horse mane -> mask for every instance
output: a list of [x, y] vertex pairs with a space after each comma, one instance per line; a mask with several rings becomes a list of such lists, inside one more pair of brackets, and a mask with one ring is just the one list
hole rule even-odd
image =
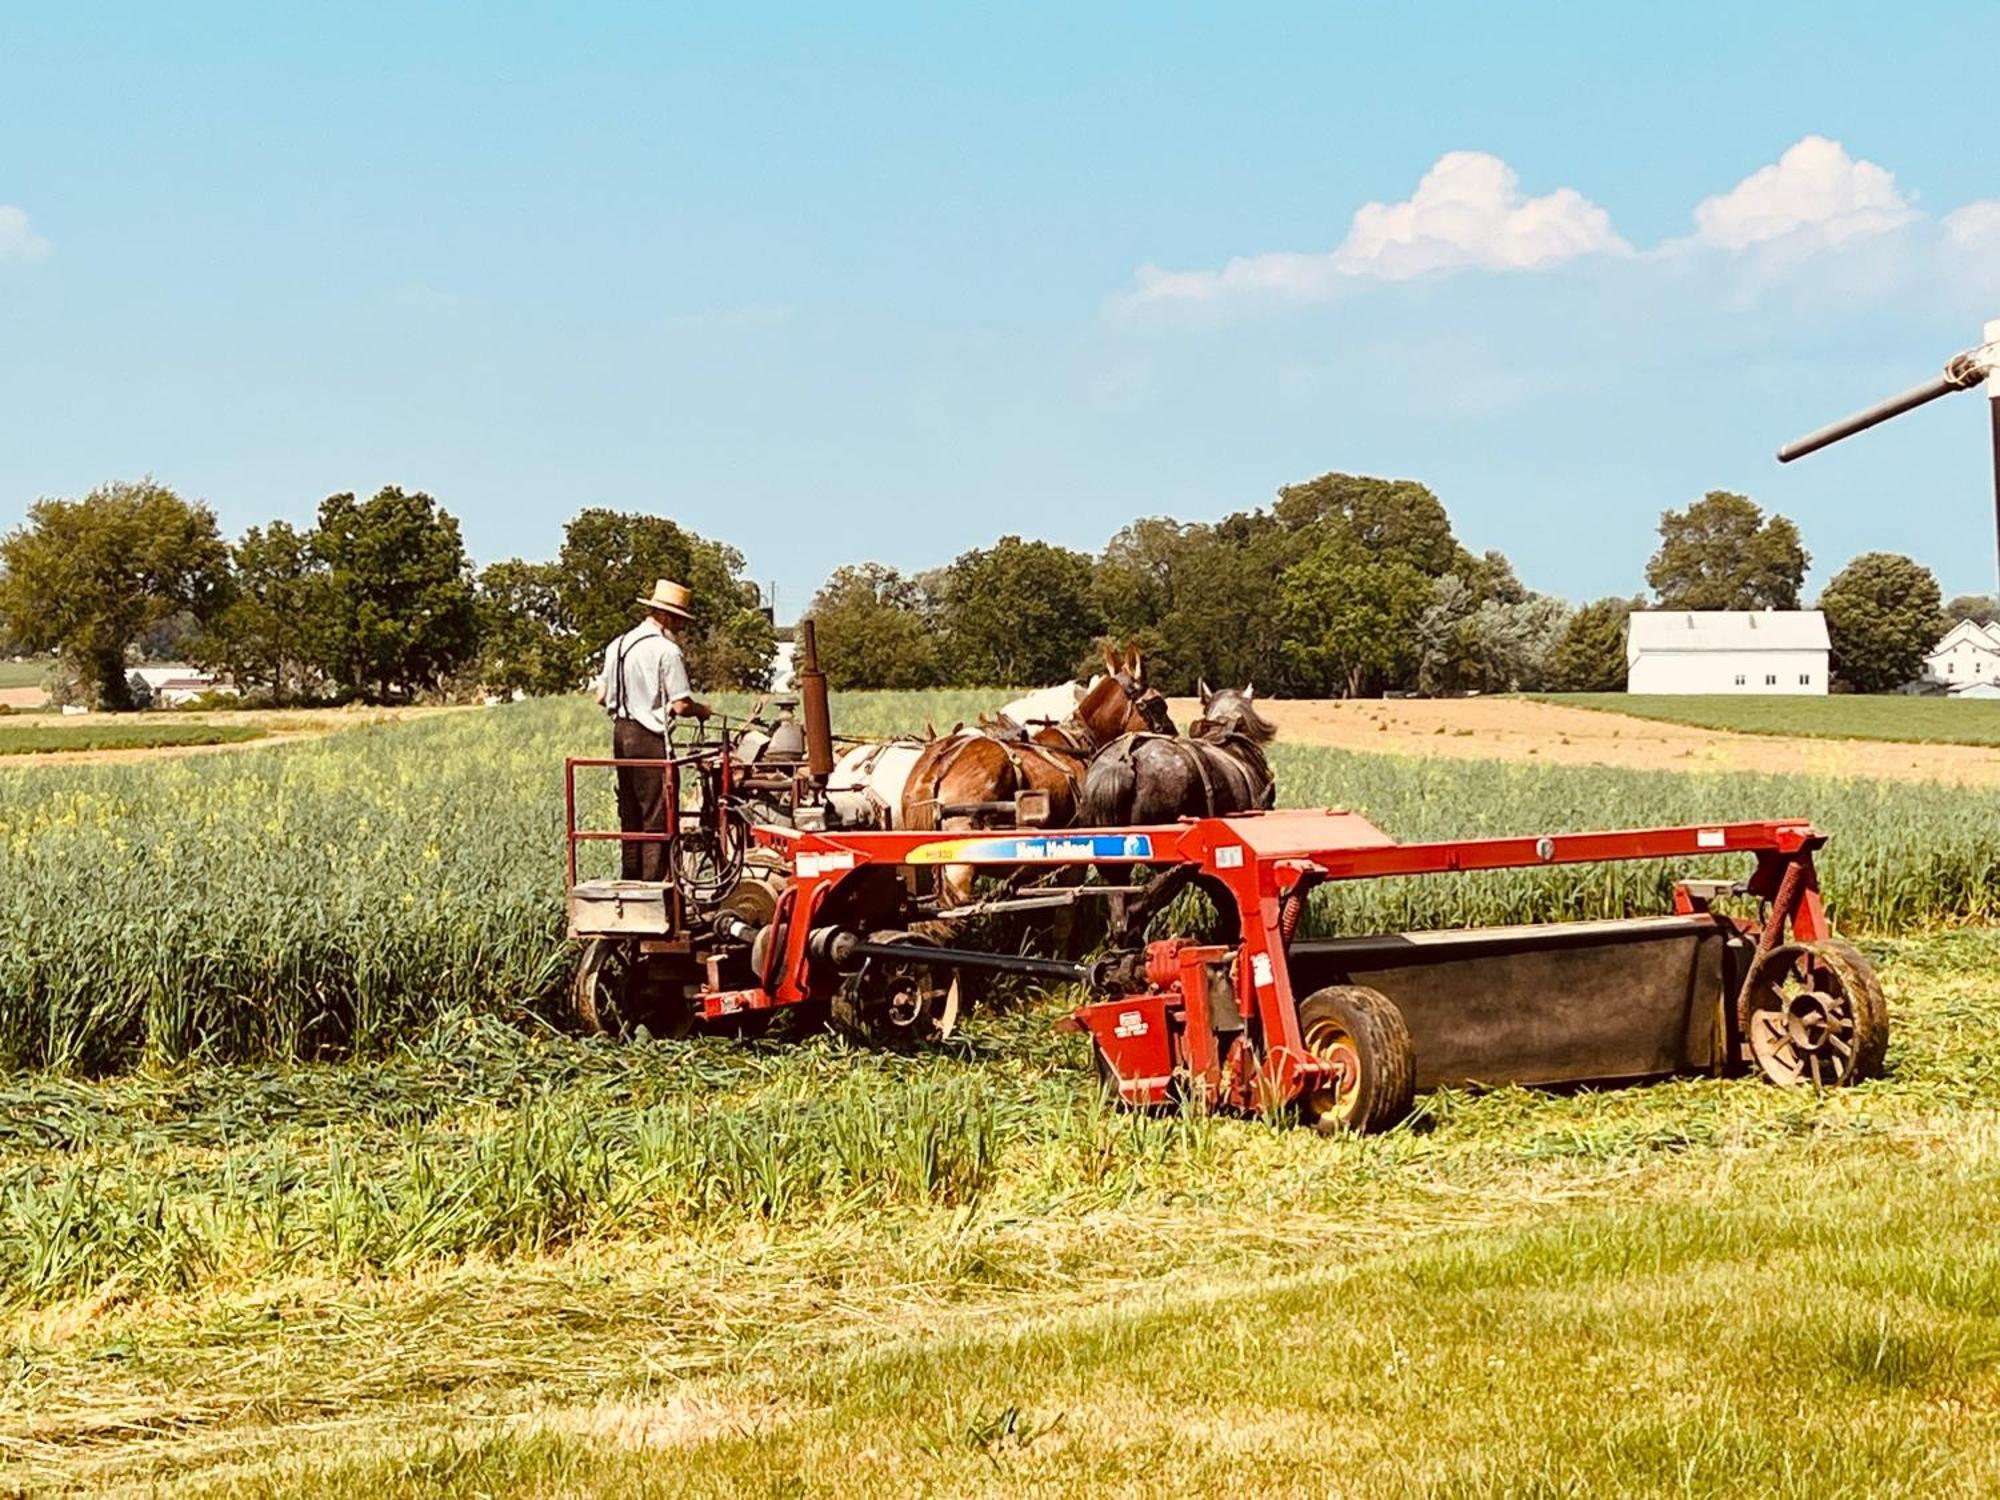
[[1253, 701], [1236, 690], [1226, 689], [1214, 695], [1211, 704], [1220, 705], [1222, 712], [1211, 717], [1206, 712], [1189, 730], [1193, 737], [1215, 740], [1234, 734], [1243, 736], [1258, 745], [1267, 744], [1276, 737], [1277, 728], [1257, 711]]

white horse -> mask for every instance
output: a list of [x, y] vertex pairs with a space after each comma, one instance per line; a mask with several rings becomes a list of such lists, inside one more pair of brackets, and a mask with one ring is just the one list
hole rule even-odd
[[1035, 690], [1004, 705], [998, 713], [1029, 729], [1045, 723], [1060, 723], [1069, 717], [1090, 689], [1100, 678], [1093, 677], [1083, 684], [1073, 681]]
[[827, 785], [827, 797], [845, 826], [884, 829], [901, 828], [903, 791], [925, 743], [913, 737], [853, 745], [838, 757]]
[[[910, 736], [853, 746], [838, 756], [827, 786], [828, 799], [845, 826], [895, 830], [902, 826], [903, 791], [926, 742]], [[1059, 723], [1068, 719], [1097, 677], [1082, 685], [1072, 681], [1033, 691], [1001, 707], [999, 714], [1030, 730], [1044, 723]]]

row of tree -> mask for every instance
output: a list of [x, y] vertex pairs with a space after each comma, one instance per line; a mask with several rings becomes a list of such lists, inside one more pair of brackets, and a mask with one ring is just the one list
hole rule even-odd
[[179, 656], [226, 673], [242, 690], [278, 702], [352, 698], [384, 702], [472, 690], [543, 693], [572, 690], [588, 679], [602, 645], [634, 622], [635, 600], [663, 576], [686, 581], [694, 591], [696, 620], [684, 636], [692, 667], [706, 684], [758, 688], [768, 681], [775, 635], [737, 552], [659, 517], [590, 508], [569, 521], [557, 559], [534, 564], [513, 558], [475, 571], [454, 518], [427, 495], [388, 487], [366, 501], [341, 493], [322, 502], [315, 525], [302, 531], [283, 521], [249, 529], [232, 545], [221, 536], [213, 512], [150, 480], [106, 485], [80, 499], [39, 500], [23, 525], [0, 540], [0, 635], [22, 650], [56, 652], [82, 692], [108, 709], [133, 706], [129, 665], [135, 654]]
[[[914, 577], [874, 562], [838, 567], [812, 601], [823, 661], [836, 688], [1044, 684], [1087, 670], [1105, 638], [1141, 646], [1161, 687], [1187, 693], [1202, 678], [1302, 696], [1526, 690], [1607, 691], [1624, 686], [1626, 619], [1633, 609], [1798, 609], [1809, 560], [1796, 526], [1740, 495], [1717, 491], [1660, 519], [1660, 544], [1645, 571], [1652, 598], [1607, 598], [1577, 607], [1524, 588], [1504, 555], [1465, 549], [1435, 494], [1417, 483], [1331, 473], [1281, 490], [1272, 505], [1201, 524], [1149, 517], [1123, 528], [1097, 556], [1011, 535]], [[664, 575], [691, 585], [697, 619], [684, 636], [695, 678], [706, 688], [760, 688], [769, 681], [775, 634], [737, 551], [661, 517], [589, 508], [567, 523], [556, 559], [471, 565], [456, 520], [425, 494], [387, 487], [368, 500], [335, 494], [303, 531], [279, 520], [226, 542], [210, 510], [148, 481], [107, 485], [79, 500], [41, 500], [0, 544], [0, 636], [27, 650], [56, 652], [102, 705], [129, 706], [128, 664], [136, 652], [187, 657], [274, 701], [399, 700], [451, 692], [563, 692], [587, 682], [603, 644], [631, 624], [634, 599]], [[1899, 555], [1857, 557], [1822, 592], [1839, 680], [1856, 691], [1885, 691], [1913, 678], [1951, 617], [1993, 617], [1992, 600], [1958, 599], [1947, 612], [1930, 571]]]
[[[1439, 499], [1420, 483], [1331, 474], [1280, 491], [1273, 505], [1204, 524], [1155, 517], [1129, 524], [1096, 557], [1014, 536], [913, 577], [874, 562], [838, 568], [811, 604], [831, 682], [848, 688], [1044, 682], [1086, 669], [1103, 637], [1142, 645], [1163, 688], [1186, 693], [1200, 680], [1256, 683], [1299, 696], [1528, 690], [1611, 691], [1625, 686], [1627, 617], [1634, 609], [1797, 610], [1810, 557], [1793, 522], [1723, 490], [1661, 517], [1659, 547], [1645, 568], [1652, 598], [1606, 598], [1577, 607], [1524, 588], [1502, 553], [1474, 555], [1458, 542]], [[1856, 691], [1886, 691], [1914, 678], [1947, 622], [1934, 576], [1908, 558], [1875, 552], [1856, 559], [1822, 593], [1841, 682]], [[1955, 600], [1967, 612], [1981, 600]]]

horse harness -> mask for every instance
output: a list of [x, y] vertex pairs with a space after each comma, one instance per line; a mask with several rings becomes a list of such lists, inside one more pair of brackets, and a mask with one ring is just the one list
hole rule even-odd
[[1210, 762], [1203, 750], [1212, 749], [1228, 757], [1243, 773], [1252, 796], [1249, 805], [1266, 809], [1272, 804], [1276, 783], [1260, 746], [1248, 736], [1231, 730], [1189, 738], [1151, 733], [1128, 735], [1108, 749], [1105, 756], [1123, 761], [1136, 778], [1135, 754], [1141, 746], [1155, 743], [1167, 746], [1194, 774], [1202, 789], [1202, 816], [1215, 816], [1218, 809], [1217, 791]]

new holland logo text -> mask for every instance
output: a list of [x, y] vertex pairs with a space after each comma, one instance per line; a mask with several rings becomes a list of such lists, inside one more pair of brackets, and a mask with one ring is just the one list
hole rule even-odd
[[908, 857], [911, 864], [1008, 864], [1105, 860], [1142, 860], [1152, 858], [1151, 836], [1138, 834], [1081, 834], [1020, 837], [1013, 836], [948, 839], [919, 846]]

